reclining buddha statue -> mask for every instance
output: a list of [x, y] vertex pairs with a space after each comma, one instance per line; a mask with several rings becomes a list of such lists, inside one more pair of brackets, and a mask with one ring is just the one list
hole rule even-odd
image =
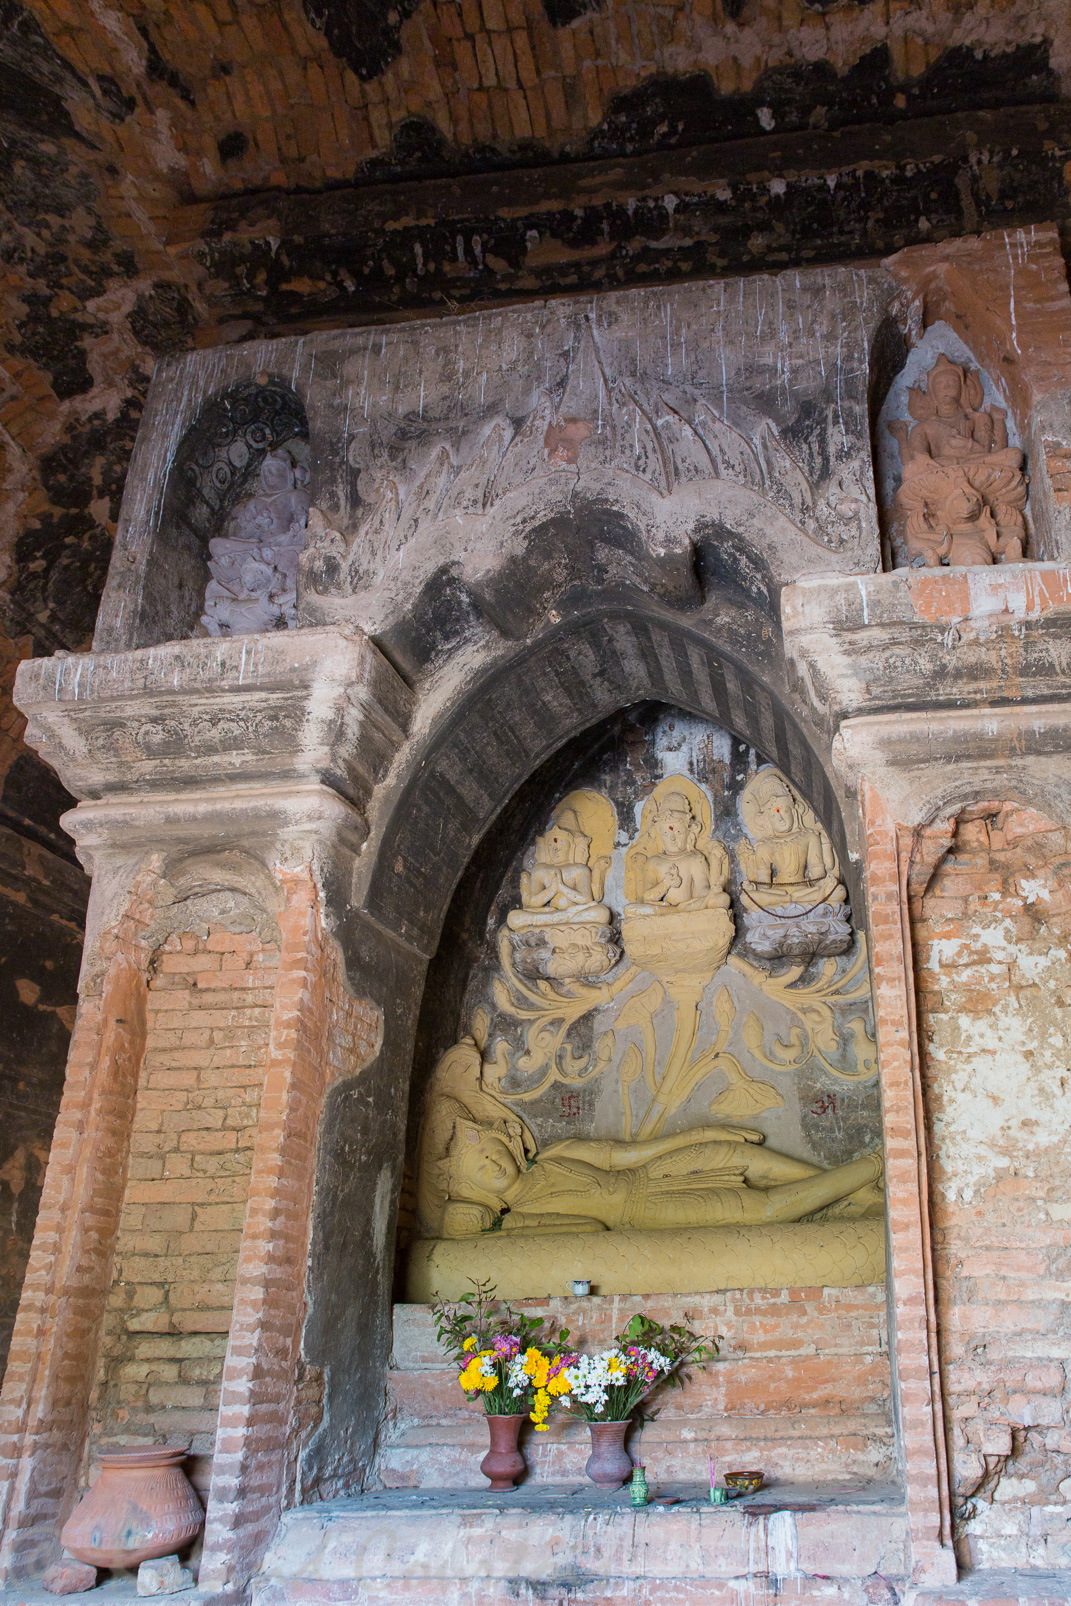
[[521, 1234], [761, 1225], [795, 1222], [839, 1203], [838, 1215], [848, 1217], [881, 1213], [881, 1155], [873, 1153], [826, 1171], [764, 1147], [764, 1134], [734, 1125], [704, 1127], [646, 1141], [566, 1139], [539, 1150], [529, 1126], [483, 1081], [481, 1052], [472, 1038], [464, 1038], [445, 1053], [432, 1078], [421, 1137], [418, 1206], [422, 1235], [431, 1238], [465, 1238], [492, 1229]]

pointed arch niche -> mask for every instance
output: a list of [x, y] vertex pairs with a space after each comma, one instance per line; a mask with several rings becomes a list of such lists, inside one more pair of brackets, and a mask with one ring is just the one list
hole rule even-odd
[[[793, 717], [762, 685], [710, 657], [698, 690], [698, 657], [678, 640], [667, 655], [655, 626], [619, 622], [639, 652], [675, 680], [679, 695], [620, 704], [563, 743], [514, 791], [478, 841], [454, 889], [427, 978], [416, 1035], [397, 1251], [394, 1372], [389, 1377], [390, 1423], [377, 1452], [376, 1472], [388, 1484], [466, 1485], [481, 1428], [459, 1396], [437, 1390], [434, 1411], [406, 1366], [406, 1353], [429, 1365], [429, 1290], [459, 1294], [468, 1275], [491, 1278], [503, 1293], [556, 1313], [597, 1348], [640, 1307], [725, 1335], [726, 1358], [645, 1431], [644, 1453], [673, 1478], [700, 1479], [711, 1435], [730, 1461], [755, 1456], [774, 1478], [894, 1480], [894, 1436], [885, 1316], [885, 1222], [880, 1191], [857, 1178], [780, 1225], [683, 1233], [675, 1254], [671, 1230], [575, 1233], [564, 1246], [502, 1230], [510, 1213], [463, 1238], [429, 1249], [429, 1192], [421, 1164], [435, 1162], [435, 1100], [458, 1095], [469, 1075], [481, 1082], [476, 1112], [495, 1122], [495, 1099], [519, 1120], [539, 1154], [566, 1140], [641, 1144], [726, 1122], [765, 1139], [754, 1151], [832, 1173], [879, 1151], [882, 1130], [863, 921], [848, 913], [853, 895], [838, 800]], [[708, 975], [674, 975], [674, 965], [634, 958], [623, 921], [634, 875], [633, 849], [665, 793], [684, 796], [724, 860], [726, 951], [708, 956]], [[763, 957], [745, 942], [747, 832], [739, 806], [747, 785], [779, 771], [826, 851], [840, 898], [841, 940], [828, 934], [811, 957]], [[576, 884], [609, 922], [596, 976], [564, 976], [571, 960], [542, 952], [523, 921], [522, 877], [538, 876], [538, 840], [553, 822], [591, 837]], [[442, 734], [452, 760], [421, 764], [421, 787], [392, 813], [401, 833], [378, 849], [377, 864], [393, 866], [392, 881], [373, 879], [368, 899], [396, 895], [410, 874], [428, 897], [441, 853], [411, 870], [408, 856], [427, 842], [413, 809], [473, 809], [482, 790], [501, 783], [501, 751], [520, 735], [498, 686], [498, 752], [465, 766], [462, 730]], [[561, 1422], [542, 1438], [532, 1475], [549, 1483], [580, 1474], [588, 1450], [577, 1426]], [[756, 747], [726, 727], [732, 702], [738, 729], [763, 728], [770, 747]], [[592, 1277], [594, 1299], [567, 1299], [569, 1275]], [[529, 659], [528, 710], [540, 704], [540, 667]], [[725, 1252], [698, 1268], [697, 1243], [712, 1251], [721, 1232]], [[606, 618], [587, 632], [626, 641]], [[818, 904], [833, 891], [811, 863]], [[726, 712], [720, 720], [697, 709], [717, 698]]]

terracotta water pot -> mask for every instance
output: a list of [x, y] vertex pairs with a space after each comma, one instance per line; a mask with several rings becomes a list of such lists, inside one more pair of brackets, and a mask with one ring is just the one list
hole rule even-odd
[[490, 1449], [482, 1460], [480, 1470], [490, 1481], [491, 1492], [505, 1492], [513, 1489], [517, 1479], [525, 1470], [525, 1461], [518, 1448], [518, 1436], [521, 1425], [526, 1419], [526, 1413], [509, 1415], [498, 1415], [488, 1414], [486, 1418], [490, 1437]]
[[201, 1504], [180, 1465], [189, 1453], [185, 1447], [146, 1447], [99, 1452], [100, 1475], [61, 1530], [61, 1545], [79, 1561], [106, 1568], [134, 1568], [144, 1561], [175, 1553], [195, 1537], [205, 1517]]
[[630, 1424], [630, 1419], [617, 1422], [589, 1422], [592, 1451], [585, 1468], [588, 1478], [599, 1487], [605, 1489], [617, 1489], [632, 1477], [633, 1463], [624, 1445], [625, 1436]]

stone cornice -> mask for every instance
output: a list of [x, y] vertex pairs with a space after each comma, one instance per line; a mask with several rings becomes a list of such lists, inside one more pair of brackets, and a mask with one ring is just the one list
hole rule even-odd
[[897, 711], [990, 709], [1017, 703], [1054, 703], [1067, 699], [1071, 658], [1071, 565], [1023, 563], [990, 568], [905, 570], [884, 574], [808, 579], [784, 589], [781, 601], [785, 648], [808, 701], [832, 732], [842, 720]]
[[59, 656], [21, 664], [14, 696], [28, 718], [27, 741], [56, 769], [67, 788], [82, 799], [226, 789], [322, 783], [361, 809], [403, 740], [411, 714], [412, 693], [378, 650], [360, 632], [323, 629], [220, 639], [192, 639], [124, 653]]

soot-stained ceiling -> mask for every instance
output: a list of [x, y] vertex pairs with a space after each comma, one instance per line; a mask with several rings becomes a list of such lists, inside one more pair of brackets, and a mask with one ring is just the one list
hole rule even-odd
[[[1064, 0], [400, 0], [40, 0], [0, 0], [0, 182], [3, 194], [0, 431], [5, 493], [0, 508], [0, 609], [9, 637], [1, 658], [87, 646], [114, 533], [127, 461], [154, 360], [176, 350], [267, 333], [449, 311], [519, 297], [865, 257], [986, 228], [1068, 217], [1066, 165], [1071, 157], [1071, 32]], [[19, 812], [33, 814], [32, 761], [15, 744]]]

